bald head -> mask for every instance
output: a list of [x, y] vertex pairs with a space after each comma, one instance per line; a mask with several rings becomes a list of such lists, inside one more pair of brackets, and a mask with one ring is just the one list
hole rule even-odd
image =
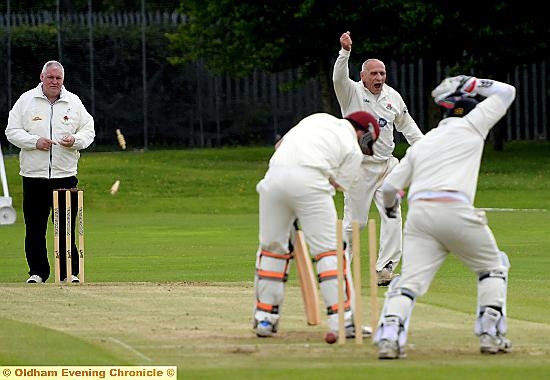
[[381, 61], [377, 59], [367, 59], [362, 66], [362, 70], [360, 74], [361, 80], [363, 84], [372, 94], [377, 95], [381, 93], [384, 84], [386, 79], [386, 71], [385, 64]]

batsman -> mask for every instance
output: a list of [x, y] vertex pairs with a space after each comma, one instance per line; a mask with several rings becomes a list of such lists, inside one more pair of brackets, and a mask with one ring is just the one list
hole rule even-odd
[[[264, 177], [257, 185], [256, 189], [259, 194], [259, 247], [256, 254], [255, 287], [255, 304], [253, 318], [253, 329], [258, 337], [272, 337], [278, 330], [283, 304], [285, 286], [292, 256], [288, 244], [294, 220], [298, 219], [316, 266], [320, 291], [326, 307], [330, 331], [338, 331], [338, 297], [336, 248], [337, 244], [336, 227], [337, 213], [333, 198], [337, 190], [344, 191], [353, 186], [364, 154], [373, 155], [372, 147], [379, 135], [379, 126], [375, 118], [369, 113], [360, 111], [348, 115], [342, 119], [323, 113], [312, 114], [303, 119], [283, 136], [269, 162], [269, 167]], [[346, 292], [345, 307], [346, 337], [354, 337], [352, 281], [348, 256], [345, 276]]]

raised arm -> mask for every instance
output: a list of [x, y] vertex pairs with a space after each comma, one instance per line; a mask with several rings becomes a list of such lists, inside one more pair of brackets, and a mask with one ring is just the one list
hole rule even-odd
[[484, 79], [463, 75], [447, 78], [441, 82], [442, 83], [432, 91], [432, 95], [437, 104], [446, 98], [453, 95], [466, 95], [473, 96], [480, 95], [486, 98], [494, 95], [499, 97], [507, 108], [509, 107], [515, 98], [516, 92], [515, 87], [509, 84], [490, 79]]
[[333, 83], [336, 96], [342, 112], [342, 116], [350, 112], [350, 108], [354, 98], [355, 99], [354, 82], [350, 77], [349, 68], [348, 66], [352, 43], [349, 30], [348, 32], [343, 33], [340, 39], [341, 48], [338, 56], [335, 62], [333, 70]]
[[350, 80], [349, 75], [349, 70], [348, 63], [351, 50], [352, 41], [349, 31], [342, 34], [340, 38], [341, 49], [340, 49], [338, 58], [337, 58], [334, 66], [333, 75], [333, 80], [338, 96], [338, 88], [346, 84], [346, 82]]

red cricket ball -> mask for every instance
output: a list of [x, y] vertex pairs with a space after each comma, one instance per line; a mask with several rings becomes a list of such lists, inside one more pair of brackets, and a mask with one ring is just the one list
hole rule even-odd
[[329, 331], [331, 332], [326, 333], [325, 338], [326, 343], [331, 344], [335, 343], [337, 341], [338, 337], [337, 333], [333, 331]]

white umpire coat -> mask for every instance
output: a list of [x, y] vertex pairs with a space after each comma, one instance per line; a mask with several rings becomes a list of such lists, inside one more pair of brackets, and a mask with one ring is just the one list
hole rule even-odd
[[[51, 104], [42, 91], [42, 83], [36, 87], [22, 94], [9, 113], [8, 124], [5, 133], [8, 140], [20, 149], [20, 175], [24, 177], [43, 178], [64, 178], [77, 175], [77, 166], [80, 155], [79, 150], [87, 148], [95, 139], [94, 118], [88, 113], [79, 97], [62, 87], [60, 97], [55, 103]], [[67, 148], [58, 144], [52, 146], [50, 151], [37, 150], [36, 145], [38, 138], [43, 137], [58, 141], [67, 135], [72, 135], [75, 139], [74, 146]]]

